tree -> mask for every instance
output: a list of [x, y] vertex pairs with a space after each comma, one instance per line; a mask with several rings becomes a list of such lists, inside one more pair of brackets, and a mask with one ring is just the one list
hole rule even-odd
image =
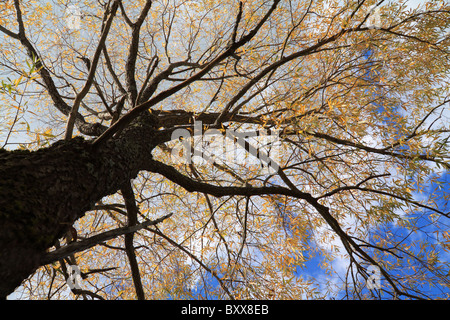
[[[154, 299], [171, 298], [283, 299], [356, 298], [449, 298], [449, 273], [448, 189], [441, 180], [449, 166], [448, 136], [449, 3], [433, 0], [412, 11], [403, 1], [283, 1], [119, 1], [42, 2], [11, 0], [2, 2], [0, 12], [2, 89], [2, 149], [0, 156], [0, 295], [5, 298], [19, 286], [22, 296], [32, 298]], [[330, 277], [318, 276], [317, 262]], [[73, 271], [78, 269], [81, 280], [74, 281]], [[377, 275], [380, 286], [371, 284]]]

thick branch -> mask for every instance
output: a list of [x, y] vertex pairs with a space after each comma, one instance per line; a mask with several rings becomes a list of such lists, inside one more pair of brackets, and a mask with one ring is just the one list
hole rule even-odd
[[160, 174], [175, 183], [181, 186], [190, 192], [199, 192], [212, 195], [218, 197], [239, 195], [246, 196], [260, 196], [274, 194], [287, 195], [301, 199], [310, 200], [314, 199], [310, 194], [299, 191], [277, 186], [261, 187], [243, 187], [221, 186], [212, 185], [207, 183], [196, 181], [184, 175], [171, 166], [165, 164], [156, 160], [150, 159], [145, 167], [148, 171]]
[[[67, 116], [71, 113], [71, 108], [63, 99], [60, 94], [47, 68], [46, 68], [37, 51], [28, 39], [26, 33], [22, 18], [22, 13], [20, 7], [19, 1], [15, 0], [14, 2], [16, 10], [17, 19], [19, 27], [19, 32], [16, 34], [2, 27], [0, 29], [1, 31], [15, 39], [19, 40], [21, 44], [25, 47], [28, 56], [35, 64], [35, 68], [42, 79], [44, 86], [48, 93], [55, 107], [62, 113]], [[81, 133], [90, 136], [98, 136], [107, 129], [99, 123], [87, 123], [82, 115], [77, 112], [74, 116], [74, 122]]]
[[34, 152], [26, 151], [0, 152], [0, 222], [0, 279], [0, 298], [10, 293], [27, 277], [39, 267], [41, 258], [70, 228], [74, 222], [94, 207], [94, 204], [104, 197], [116, 193], [125, 182], [135, 177], [145, 164], [154, 147], [152, 125], [146, 124], [145, 117], [141, 117], [134, 125], [124, 130], [120, 138], [109, 141], [100, 148], [93, 150], [91, 143], [80, 138], [75, 138], [68, 141], [61, 141], [49, 147]]
[[152, 1], [147, 0], [143, 8], [139, 17], [136, 22], [132, 24], [132, 33], [128, 56], [125, 68], [125, 71], [127, 87], [133, 107], [137, 102], [137, 86], [135, 77], [135, 73], [137, 57], [139, 46], [140, 33], [141, 27], [152, 5]]
[[358, 142], [349, 141], [341, 138], [334, 137], [324, 133], [317, 132], [303, 131], [308, 135], [323, 139], [341, 145], [349, 146], [369, 152], [403, 159], [418, 159], [428, 161], [432, 161], [441, 164], [447, 168], [450, 168], [450, 165], [447, 163], [425, 154], [416, 154], [418, 155], [410, 154], [403, 154], [392, 151], [387, 151], [392, 148], [389, 146], [382, 149], [370, 147], [362, 144]]
[[126, 114], [123, 116], [94, 142], [94, 145], [97, 146], [103, 143], [110, 138], [133, 120], [140, 114], [160, 102], [173, 95], [194, 82], [199, 80], [221, 62], [227, 58], [233, 55], [236, 50], [250, 41], [275, 9], [280, 0], [275, 0], [271, 8], [265, 16], [253, 30], [236, 43], [232, 44], [222, 53], [210, 62], [205, 64], [197, 73], [183, 81], [181, 83], [163, 91], [153, 98], [145, 102], [140, 104], [132, 109]]
[[404, 293], [400, 291], [386, 270], [356, 244], [353, 240], [341, 227], [338, 222], [331, 214], [329, 208], [319, 203], [317, 198], [312, 197], [310, 194], [299, 191], [297, 188], [291, 189], [276, 186], [272, 187], [224, 187], [216, 186], [201, 182], [195, 181], [183, 175], [173, 168], [160, 162], [152, 160], [147, 167], [149, 171], [161, 174], [170, 180], [185, 188], [188, 192], [200, 192], [213, 195], [217, 197], [236, 195], [251, 196], [256, 195], [277, 194], [290, 196], [299, 199], [304, 199], [317, 210], [317, 211], [340, 238], [343, 244], [350, 256], [355, 252], [371, 264], [379, 266], [382, 273], [393, 288], [399, 295]]
[[[138, 300], [145, 300], [145, 294], [143, 288], [140, 274], [139, 267], [136, 257], [133, 241], [134, 237], [134, 232], [130, 232], [125, 234], [125, 249], [130, 265], [132, 276], [133, 282], [135, 287], [136, 293]], [[127, 210], [128, 220], [128, 227], [133, 227], [138, 223], [137, 216], [139, 210], [136, 204], [133, 189], [131, 184], [128, 180], [121, 189], [122, 195], [125, 201], [126, 206]]]
[[72, 243], [62, 248], [46, 254], [42, 258], [40, 261], [40, 265], [45, 265], [64, 258], [72, 254], [83, 251], [90, 248], [102, 243], [120, 236], [135, 232], [140, 230], [157, 224], [161, 222], [170, 217], [172, 213], [169, 214], [155, 220], [150, 220], [136, 225], [113, 229], [91, 237], [82, 241]]
[[20, 39], [19, 34], [17, 34], [11, 31], [0, 25], [0, 31], [4, 33], [10, 37], [11, 37], [15, 39]]
[[81, 91], [77, 94], [68, 119], [67, 124], [65, 135], [65, 139], [68, 140], [72, 138], [73, 129], [75, 124], [75, 119], [77, 115], [80, 104], [83, 99], [89, 91], [94, 81], [94, 77], [97, 67], [98, 62], [102, 51], [113, 20], [117, 10], [119, 0], [115, 0], [107, 15], [108, 17], [105, 25], [103, 29], [102, 34], [92, 60], [88, 76], [85, 84]]

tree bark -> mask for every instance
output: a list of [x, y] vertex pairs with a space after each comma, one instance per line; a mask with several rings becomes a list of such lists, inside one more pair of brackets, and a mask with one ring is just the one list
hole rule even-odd
[[83, 216], [85, 212], [91, 210], [95, 203], [107, 195], [114, 194], [128, 180], [135, 177], [148, 160], [155, 145], [154, 139], [155, 125], [154, 118], [147, 112], [124, 129], [119, 138], [114, 138], [94, 147], [91, 142], [80, 138], [75, 138], [69, 141], [60, 141], [49, 147], [34, 152], [26, 151], [0, 151], [0, 297], [4, 299], [40, 266], [40, 260], [47, 250], [53, 246], [56, 240], [64, 235], [77, 219]]

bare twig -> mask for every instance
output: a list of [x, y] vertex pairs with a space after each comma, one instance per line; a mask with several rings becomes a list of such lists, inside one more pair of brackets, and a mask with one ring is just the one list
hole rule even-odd
[[115, 0], [110, 8], [109, 12], [105, 12], [105, 18], [107, 18], [106, 22], [103, 28], [102, 34], [91, 62], [91, 67], [85, 84], [81, 91], [77, 94], [68, 119], [66, 129], [65, 136], [65, 140], [70, 140], [72, 137], [75, 121], [81, 101], [82, 101], [89, 91], [93, 83], [96, 70], [99, 59], [107, 38], [111, 25], [116, 13], [118, 7], [119, 1]]

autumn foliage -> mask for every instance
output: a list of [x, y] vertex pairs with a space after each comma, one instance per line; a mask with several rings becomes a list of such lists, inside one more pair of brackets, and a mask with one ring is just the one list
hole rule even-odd
[[[429, 1], [412, 10], [404, 1], [338, 0], [253, 1], [173, 0], [23, 1], [11, 0], [0, 3], [0, 141], [5, 159], [13, 150], [41, 154], [51, 146], [70, 146], [70, 141], [83, 136], [80, 159], [92, 159], [95, 151], [102, 155], [79, 174], [79, 180], [91, 174], [99, 181], [117, 181], [117, 188], [105, 188], [89, 209], [77, 214], [63, 230], [71, 231], [40, 253], [39, 267], [14, 292], [15, 298], [48, 299], [371, 299], [449, 298], [449, 187], [442, 180], [449, 168], [449, 135], [450, 5], [445, 1]], [[123, 159], [130, 159], [129, 174], [117, 175], [112, 168]], [[367, 287], [374, 266], [379, 273], [380, 287]], [[75, 265], [80, 272], [76, 287], [68, 285]], [[1, 223], [10, 217], [0, 208]], [[109, 178], [99, 168], [109, 168]]]

